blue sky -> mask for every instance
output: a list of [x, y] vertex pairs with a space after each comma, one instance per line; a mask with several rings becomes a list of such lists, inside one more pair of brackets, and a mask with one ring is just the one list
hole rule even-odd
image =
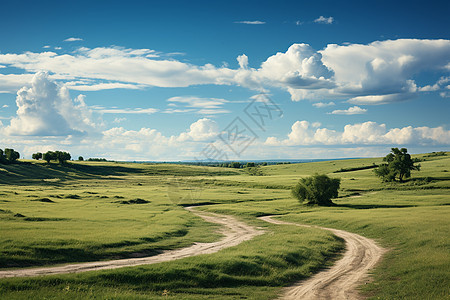
[[[450, 109], [450, 78], [449, 3], [445, 1], [282, 1], [154, 1], [79, 1], [68, 3], [60, 1], [9, 1], [2, 4], [0, 18], [0, 148], [13, 147], [26, 157], [37, 151], [66, 150], [74, 156], [99, 157], [122, 160], [172, 160], [217, 159], [208, 149], [214, 148], [227, 159], [324, 158], [378, 156], [386, 154], [392, 146], [405, 146], [413, 152], [448, 150], [450, 139], [448, 116]], [[244, 110], [275, 108], [273, 115], [264, 117], [264, 126], [260, 126]], [[243, 122], [235, 133], [230, 130], [230, 124], [237, 126], [236, 118]]]

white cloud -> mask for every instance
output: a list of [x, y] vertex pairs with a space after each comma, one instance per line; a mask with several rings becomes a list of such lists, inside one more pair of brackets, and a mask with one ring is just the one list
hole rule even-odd
[[5, 105], [2, 106], [2, 108], [8, 108], [9, 106], [5, 104]]
[[196, 110], [194, 109], [175, 109], [169, 108], [161, 112], [164, 113], [170, 114], [177, 113], [183, 113], [196, 112]]
[[126, 118], [115, 118], [113, 122], [113, 123], [117, 123], [117, 124], [127, 120]]
[[222, 114], [231, 113], [231, 111], [230, 110], [222, 109], [201, 109], [197, 111], [197, 113], [205, 115], [209, 115]]
[[247, 55], [243, 54], [239, 56], [238, 55], [237, 60], [241, 69], [247, 69], [248, 67], [248, 59]]
[[345, 46], [329, 45], [321, 51], [323, 63], [334, 71], [334, 80], [338, 86], [331, 93], [350, 96], [352, 100], [348, 101], [356, 104], [380, 104], [400, 101], [411, 98], [417, 95], [418, 89], [412, 78], [419, 73], [430, 70], [438, 71], [443, 69], [450, 59], [450, 40], [428, 40], [402, 39], [400, 40], [390, 40], [372, 43], [367, 45], [353, 44]]
[[45, 45], [41, 48], [47, 49], [51, 47], [50, 45]]
[[91, 49], [82, 47], [72, 54], [58, 54], [54, 52], [48, 52], [36, 53], [28, 52], [21, 54], [0, 54], [0, 63], [33, 72], [45, 70], [58, 76], [60, 80], [96, 80], [96, 88], [100, 89], [99, 80], [107, 88], [111, 88], [109, 84], [131, 84], [127, 86], [123, 85], [120, 88], [135, 88], [136, 85], [165, 87], [183, 87], [201, 84], [231, 84], [234, 76], [237, 71], [225, 68], [217, 68], [212, 65], [196, 66], [170, 59], [161, 59], [154, 50], [146, 49], [130, 49], [118, 47], [106, 48], [102, 47]]
[[15, 93], [22, 87], [26, 85], [29, 85], [34, 75], [32, 74], [0, 74], [0, 92], [7, 93]]
[[[450, 40], [432, 40], [403, 39], [375, 42], [368, 44], [328, 45], [325, 49], [318, 51], [306, 44], [292, 44], [286, 52], [279, 52], [267, 58], [259, 68], [249, 68], [248, 57], [243, 55], [238, 57], [239, 68], [231, 69], [225, 66], [217, 67], [210, 64], [199, 66], [171, 59], [165, 59], [164, 55], [149, 49], [131, 49], [119, 47], [100, 47], [92, 49], [82, 47], [70, 54], [59, 54], [52, 52], [13, 54], [0, 54], [0, 64], [30, 72], [45, 70], [52, 74], [50, 78], [72, 83], [70, 90], [96, 90], [117, 88], [136, 89], [150, 86], [165, 87], [183, 87], [206, 84], [221, 85], [237, 85], [260, 91], [267, 91], [268, 88], [275, 87], [288, 91], [295, 102], [303, 99], [316, 100], [346, 100], [357, 105], [368, 104], [382, 104], [406, 100], [417, 96], [420, 92], [433, 91], [446, 95], [446, 84], [439, 85], [438, 91], [433, 83], [418, 88], [414, 80], [417, 75], [428, 71], [445, 73], [450, 67]], [[24, 86], [18, 82], [27, 74], [20, 75], [6, 74], [7, 81], [0, 80], [0, 91], [11, 91], [12, 86]]]
[[118, 89], [131, 89], [138, 90], [136, 89], [141, 89], [144, 87], [141, 85], [132, 84], [116, 83], [108, 83], [90, 84], [92, 85], [84, 84], [73, 84], [69, 83], [65, 85], [70, 89], [72, 90], [83, 91], [97, 91], [101, 90]]
[[428, 92], [437, 91], [445, 89], [449, 89], [449, 85], [448, 84], [450, 81], [450, 77], [448, 76], [442, 76], [435, 84], [431, 85], [427, 85], [419, 88], [419, 91]]
[[331, 17], [327, 17], [321, 16], [313, 21], [316, 23], [327, 24], [332, 24], [334, 22], [334, 18], [330, 16]]
[[241, 69], [233, 80], [244, 86], [256, 89], [263, 89], [264, 86], [274, 86], [286, 89], [291, 93], [293, 100], [300, 100], [300, 97], [295, 96], [293, 90], [302, 91], [307, 91], [328, 88], [332, 88], [335, 84], [329, 80], [334, 76], [332, 70], [328, 69], [322, 62], [322, 55], [306, 44], [294, 44], [284, 53], [280, 52], [270, 57], [262, 63], [260, 69]]
[[319, 102], [311, 104], [315, 107], [320, 108], [332, 106], [336, 105], [335, 104], [334, 102]]
[[335, 110], [330, 113], [331, 114], [337, 114], [348, 115], [363, 114], [367, 112], [367, 109], [364, 109], [357, 106], [353, 106], [345, 110]]
[[216, 122], [207, 118], [203, 118], [195, 122], [190, 125], [190, 129], [185, 133], [181, 133], [179, 137], [177, 137], [177, 141], [184, 141], [188, 140], [199, 141], [205, 141], [210, 140], [214, 138], [219, 134], [218, 130], [218, 126]]
[[[199, 114], [209, 115], [228, 113], [231, 111], [223, 109], [223, 105], [229, 102], [228, 100], [217, 98], [204, 98], [192, 96], [179, 96], [177, 97], [173, 97], [166, 100], [171, 103], [167, 105], [174, 107], [181, 105], [184, 106], [180, 109], [167, 109], [164, 113], [174, 113], [195, 112]], [[185, 107], [191, 108], [186, 110]]]
[[56, 50], [61, 50], [63, 48], [61, 47], [57, 46], [53, 48]]
[[445, 130], [442, 126], [433, 128], [427, 127], [415, 127], [409, 126], [401, 128], [394, 128], [387, 130], [385, 124], [380, 124], [370, 121], [362, 123], [345, 125], [342, 132], [326, 128], [320, 128], [313, 126], [307, 121], [296, 121], [292, 126], [287, 138], [281, 141], [274, 137], [270, 137], [266, 139], [265, 144], [272, 146], [281, 146], [285, 145], [289, 146], [302, 145], [339, 145], [352, 144], [375, 145], [397, 144], [398, 145], [450, 145], [450, 130]]
[[168, 102], [177, 103], [181, 103], [187, 105], [188, 107], [199, 108], [207, 108], [211, 109], [215, 108], [219, 108], [223, 105], [228, 102], [227, 100], [218, 98], [204, 98], [192, 96], [178, 96], [176, 97], [172, 97], [167, 100]]
[[160, 110], [153, 108], [133, 108], [135, 109], [127, 108], [122, 109], [116, 108], [102, 108], [100, 109], [95, 109], [95, 111], [105, 114], [152, 114], [157, 112]]
[[65, 39], [64, 42], [72, 42], [79, 41], [83, 41], [83, 39], [74, 37], [72, 37]]
[[255, 25], [261, 25], [267, 23], [263, 21], [254, 20], [256, 21], [237, 21], [233, 23], [237, 23], [244, 24]]
[[9, 135], [42, 136], [59, 136], [78, 135], [85, 134], [87, 129], [92, 129], [95, 125], [91, 120], [91, 113], [84, 101], [84, 96], [80, 95], [73, 102], [70, 98], [66, 88], [57, 86], [54, 82], [50, 81], [46, 72], [38, 72], [33, 77], [30, 88], [24, 87], [17, 92], [16, 103], [18, 108], [17, 112], [17, 116], [12, 118], [9, 126], [5, 127], [5, 132]]
[[294, 23], [298, 26], [299, 26], [303, 24], [303, 22], [298, 20]]

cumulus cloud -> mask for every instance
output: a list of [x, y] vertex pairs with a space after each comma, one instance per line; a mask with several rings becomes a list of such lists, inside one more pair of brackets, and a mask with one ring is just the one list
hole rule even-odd
[[348, 115], [363, 114], [367, 112], [367, 109], [364, 109], [357, 106], [353, 106], [345, 110], [335, 110], [330, 113], [331, 114], [337, 114]]
[[340, 132], [332, 129], [316, 127], [311, 124], [307, 121], [296, 121], [292, 126], [287, 138], [281, 141], [274, 137], [270, 137], [266, 139], [265, 144], [273, 146], [288, 145], [288, 146], [299, 145], [338, 145], [353, 144], [376, 145], [392, 144], [407, 145], [411, 144], [420, 145], [450, 145], [450, 130], [446, 130], [443, 126], [433, 128], [427, 127], [415, 127], [409, 126], [401, 128], [394, 128], [387, 130], [386, 125], [370, 121], [362, 123], [352, 124], [345, 125], [344, 130]]
[[72, 37], [65, 39], [64, 42], [72, 42], [79, 41], [83, 41], [83, 39], [74, 37]]
[[448, 84], [450, 81], [450, 77], [448, 76], [442, 76], [435, 84], [431, 85], [427, 85], [423, 87], [420, 87], [419, 90], [423, 92], [430, 92], [442, 90], [449, 89], [449, 85]]
[[73, 102], [70, 98], [68, 91], [65, 87], [60, 87], [49, 80], [47, 72], [38, 72], [33, 77], [31, 83], [31, 87], [24, 87], [17, 92], [16, 103], [18, 108], [16, 116], [11, 119], [10, 125], [5, 128], [5, 132], [10, 135], [41, 136], [59, 136], [78, 135], [85, 134], [87, 129], [92, 129], [95, 125], [91, 120], [91, 113], [89, 109], [85, 104], [83, 95], [78, 96]]
[[247, 69], [248, 65], [248, 59], [247, 55], [243, 54], [239, 56], [238, 55], [237, 60], [239, 64], [240, 68], [245, 69]]
[[219, 133], [218, 128], [218, 124], [214, 121], [207, 118], [203, 118], [191, 124], [189, 129], [186, 133], [182, 133], [175, 139], [178, 141], [185, 141], [189, 140], [198, 141], [207, 141], [212, 139], [216, 137]]
[[321, 16], [313, 21], [316, 23], [325, 24], [332, 24], [334, 22], [334, 18], [330, 16], [331, 17], [327, 17]]
[[350, 102], [357, 104], [380, 104], [400, 101], [414, 97], [418, 93], [418, 89], [412, 78], [415, 74], [431, 70], [438, 71], [443, 69], [450, 59], [450, 40], [428, 40], [403, 39], [399, 40], [378, 41], [367, 45], [353, 44], [342, 46], [330, 44], [321, 52], [324, 64], [334, 71], [334, 79], [338, 86], [332, 93], [346, 95], [351, 97]]
[[301, 97], [297, 97], [293, 91], [308, 91], [332, 88], [335, 84], [330, 80], [334, 73], [322, 63], [322, 55], [306, 44], [294, 44], [284, 53], [280, 52], [270, 57], [261, 64], [260, 68], [256, 69], [246, 69], [240, 68], [233, 79], [238, 84], [247, 87], [263, 91], [265, 86], [273, 86], [287, 89], [291, 94], [293, 100], [300, 100]]
[[242, 24], [255, 25], [261, 25], [267, 23], [263, 21], [254, 20], [256, 21], [237, 21], [233, 23], [237, 23]]

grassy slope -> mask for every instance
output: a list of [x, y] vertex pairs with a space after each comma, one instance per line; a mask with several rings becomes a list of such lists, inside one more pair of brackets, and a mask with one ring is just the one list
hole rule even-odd
[[[112, 174], [124, 181], [122, 189], [113, 178], [84, 181], [75, 176], [86, 176], [79, 173], [74, 174], [59, 187], [61, 194], [98, 189], [111, 197], [121, 192], [129, 198], [135, 197], [153, 199], [158, 195], [171, 210], [180, 211], [167, 204], [171, 202], [186, 204], [211, 202], [216, 204], [203, 209], [239, 215], [251, 223], [266, 227], [269, 233], [236, 247], [211, 255], [191, 258], [164, 264], [81, 274], [32, 279], [10, 279], [0, 281], [0, 294], [8, 298], [95, 298], [157, 298], [168, 293], [169, 297], [192, 299], [205, 298], [249, 298], [260, 299], [271, 298], [279, 292], [279, 287], [309, 275], [331, 258], [343, 244], [327, 233], [316, 229], [302, 229], [266, 224], [256, 220], [254, 216], [266, 214], [283, 214], [283, 219], [345, 229], [374, 238], [391, 250], [375, 272], [375, 281], [365, 286], [364, 291], [375, 298], [392, 299], [443, 299], [449, 296], [449, 217], [450, 159], [446, 157], [427, 158], [422, 164], [422, 171], [413, 174], [415, 180], [402, 184], [384, 185], [368, 170], [339, 173], [331, 173], [337, 170], [380, 163], [380, 159], [337, 161], [263, 167], [266, 176], [249, 176], [242, 174], [220, 173], [216, 167], [205, 174], [200, 168], [155, 165], [137, 167], [138, 171]], [[297, 182], [299, 176], [307, 175], [320, 171], [342, 179], [341, 198], [334, 200], [339, 206], [330, 208], [301, 207], [290, 195], [288, 188]], [[93, 194], [92, 202], [103, 210], [108, 207], [110, 199], [97, 200]], [[155, 209], [161, 206], [152, 202], [143, 209], [136, 209], [133, 213]], [[134, 205], [122, 206], [117, 211], [129, 213]], [[36, 191], [24, 191], [23, 187], [17, 198]], [[10, 205], [14, 202], [0, 202], [0, 208]], [[202, 222], [198, 222], [189, 232], [201, 227]], [[55, 203], [31, 203], [49, 206]], [[190, 238], [208, 238], [202, 234]], [[7, 188], [17, 191], [15, 187], [2, 187], [8, 193]], [[162, 184], [169, 184], [169, 189], [161, 188]], [[68, 205], [67, 210], [72, 211], [75, 206]], [[23, 203], [27, 199], [21, 198], [17, 203]], [[120, 227], [120, 222], [109, 222]], [[69, 192], [67, 184], [74, 185]], [[130, 222], [136, 223], [134, 215]], [[110, 181], [114, 182], [105, 190]], [[163, 168], [158, 176], [158, 168]]]
[[[167, 195], [166, 177], [159, 175], [168, 173], [183, 176], [197, 172], [200, 176], [205, 169], [164, 165], [151, 166], [131, 164], [91, 163], [71, 164], [64, 167], [37, 163], [31, 165], [23, 164], [0, 166], [0, 182], [9, 182], [0, 186], [0, 267], [11, 267], [75, 261], [87, 261], [117, 257], [125, 257], [134, 253], [154, 253], [161, 250], [182, 247], [194, 242], [209, 241], [218, 237], [208, 233], [216, 226], [205, 222], [176, 205]], [[149, 203], [127, 205], [127, 201], [141, 199]]]

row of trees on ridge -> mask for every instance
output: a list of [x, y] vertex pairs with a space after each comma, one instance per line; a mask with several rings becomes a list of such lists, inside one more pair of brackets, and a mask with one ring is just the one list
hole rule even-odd
[[44, 154], [39, 152], [32, 154], [32, 158], [38, 160], [42, 159], [50, 163], [50, 161], [57, 161], [61, 164], [63, 164], [67, 162], [67, 161], [71, 159], [71, 154], [67, 152], [61, 151], [48, 151]]

